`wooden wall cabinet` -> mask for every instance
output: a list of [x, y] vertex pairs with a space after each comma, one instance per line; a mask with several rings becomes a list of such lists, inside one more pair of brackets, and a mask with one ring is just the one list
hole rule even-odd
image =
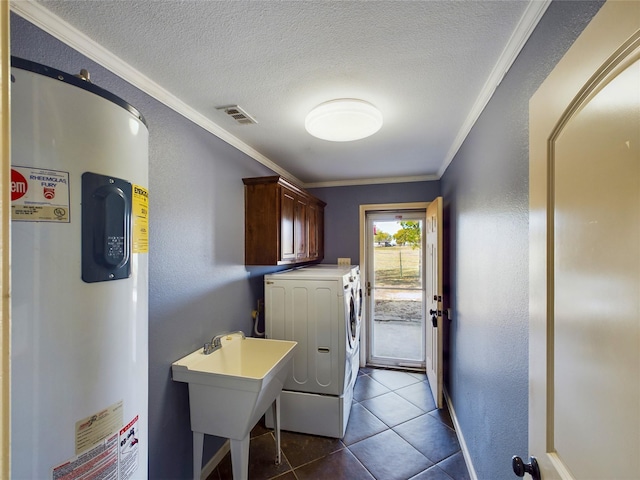
[[326, 204], [280, 176], [244, 178], [245, 192], [245, 265], [282, 265], [321, 261], [324, 255], [324, 208]]

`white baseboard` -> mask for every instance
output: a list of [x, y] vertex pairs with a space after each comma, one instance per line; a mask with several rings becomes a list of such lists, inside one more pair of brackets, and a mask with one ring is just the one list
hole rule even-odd
[[446, 401], [454, 426], [465, 462], [467, 466], [471, 480], [478, 480], [466, 443], [456, 416], [454, 407], [445, 387], [443, 390]]
[[200, 476], [200, 480], [205, 480], [207, 479], [230, 450], [230, 443], [228, 439], [207, 463], [202, 470]]

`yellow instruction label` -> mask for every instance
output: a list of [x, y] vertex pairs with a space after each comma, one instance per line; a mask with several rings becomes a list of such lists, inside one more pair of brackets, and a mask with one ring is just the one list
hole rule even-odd
[[75, 427], [76, 435], [76, 455], [94, 446], [108, 437], [118, 433], [123, 423], [123, 401], [121, 400], [99, 412], [77, 422]]
[[132, 253], [148, 253], [149, 248], [148, 223], [148, 190], [143, 187], [134, 184], [132, 187]]

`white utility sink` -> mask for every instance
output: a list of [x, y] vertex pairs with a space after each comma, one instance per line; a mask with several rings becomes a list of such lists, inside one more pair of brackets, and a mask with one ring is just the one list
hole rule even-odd
[[222, 347], [207, 355], [202, 348], [186, 356], [172, 364], [172, 380], [188, 383], [191, 421], [194, 445], [194, 479], [200, 479], [204, 433], [230, 439], [234, 480], [246, 480], [248, 476], [248, 460], [250, 431], [265, 412], [269, 406], [273, 406], [276, 418], [276, 462], [280, 462], [279, 419], [279, 396], [290, 369], [292, 356], [296, 342], [280, 340], [248, 338], [233, 334], [222, 338]]

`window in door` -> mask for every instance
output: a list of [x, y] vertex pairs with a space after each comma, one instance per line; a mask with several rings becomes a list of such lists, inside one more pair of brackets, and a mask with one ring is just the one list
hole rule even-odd
[[425, 280], [424, 234], [425, 210], [407, 211], [366, 212], [366, 234], [365, 247], [367, 262], [365, 285], [367, 293], [367, 363], [371, 365], [424, 368], [425, 362]]

